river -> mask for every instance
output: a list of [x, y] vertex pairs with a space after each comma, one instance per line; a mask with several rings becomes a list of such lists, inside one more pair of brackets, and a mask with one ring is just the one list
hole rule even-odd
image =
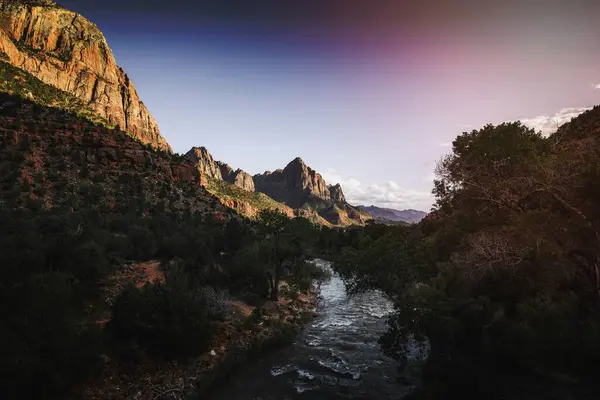
[[[377, 341], [386, 328], [386, 317], [393, 309], [392, 304], [379, 292], [370, 292], [350, 297], [346, 295], [344, 284], [340, 278], [334, 275], [331, 279], [322, 283], [320, 289], [319, 315], [311, 320], [292, 345], [269, 354], [241, 369], [227, 382], [207, 397], [212, 400], [260, 400], [309, 399], [398, 399], [403, 397], [410, 389], [397, 381], [398, 374], [395, 361], [383, 355]], [[323, 266], [328, 268], [328, 262], [317, 260]]]

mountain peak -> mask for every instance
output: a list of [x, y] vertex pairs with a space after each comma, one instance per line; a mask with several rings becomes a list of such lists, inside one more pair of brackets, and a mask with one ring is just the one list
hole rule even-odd
[[[4, 61], [30, 74], [44, 83], [66, 92], [83, 102], [98, 116], [106, 120], [109, 126], [118, 127], [141, 142], [157, 149], [171, 152], [171, 148], [161, 135], [157, 123], [140, 99], [134, 86], [125, 72], [117, 65], [113, 54], [104, 36], [97, 26], [78, 13], [57, 6], [55, 2], [47, 0], [0, 0], [2, 5], [0, 9], [0, 52]], [[33, 99], [39, 94], [32, 93]]]
[[195, 165], [199, 173], [210, 177], [215, 179], [222, 180], [221, 168], [217, 164], [208, 150], [204, 147], [195, 147], [197, 146], [191, 148], [185, 155], [186, 158]]
[[363, 224], [370, 218], [347, 203], [340, 184], [328, 185], [320, 174], [305, 164], [301, 158], [297, 157], [293, 160], [282, 170], [277, 170], [272, 173], [258, 174], [254, 176], [256, 190], [263, 193], [276, 200], [296, 209], [299, 214], [322, 221], [324, 220], [334, 225], [343, 226], [354, 224]]
[[286, 168], [290, 166], [296, 165], [300, 165], [301, 166], [306, 167], [306, 165], [302, 159], [299, 157], [297, 157], [290, 161], [286, 167]]

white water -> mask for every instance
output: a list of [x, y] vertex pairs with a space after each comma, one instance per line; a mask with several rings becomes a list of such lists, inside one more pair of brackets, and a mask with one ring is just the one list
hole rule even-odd
[[[269, 355], [238, 373], [225, 385], [208, 398], [233, 400], [258, 399], [264, 400], [301, 399], [398, 399], [408, 393], [408, 388], [397, 382], [397, 362], [383, 355], [377, 341], [386, 328], [386, 316], [393, 311], [392, 304], [379, 292], [371, 292], [351, 297], [347, 296], [343, 282], [336, 275], [321, 285], [320, 298], [320, 315], [311, 321], [291, 346]], [[327, 268], [329, 263], [316, 261]]]

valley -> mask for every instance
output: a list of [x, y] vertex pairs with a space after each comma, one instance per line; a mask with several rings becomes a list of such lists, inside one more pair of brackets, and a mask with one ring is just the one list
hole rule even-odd
[[[550, 115], [510, 120], [515, 113], [537, 112], [555, 101], [599, 102], [576, 79], [594, 69], [589, 52], [531, 69], [513, 42], [472, 48], [461, 40], [452, 47], [409, 41], [421, 22], [450, 42], [458, 39], [446, 24], [456, 15], [425, 8], [413, 27], [410, 8], [383, 10], [375, 5], [332, 7], [305, 5], [299, 9], [237, 2], [234, 8], [176, 0], [172, 4], [105, 1], [0, 0], [0, 296], [1, 398], [169, 400], [196, 399], [532, 399], [583, 400], [599, 398], [600, 307], [600, 106], [562, 108], [549, 129]], [[559, 100], [531, 94], [535, 85], [559, 71]], [[475, 56], [485, 48], [514, 57], [496, 69]], [[522, 34], [543, 49], [564, 44], [524, 29]], [[478, 22], [497, 14], [468, 6]], [[480, 30], [479, 24], [463, 22], [460, 28]], [[215, 160], [209, 148], [222, 155], [232, 160]], [[470, 36], [487, 41], [487, 30]], [[581, 62], [570, 70], [560, 62]], [[94, 22], [76, 10], [89, 10]]]

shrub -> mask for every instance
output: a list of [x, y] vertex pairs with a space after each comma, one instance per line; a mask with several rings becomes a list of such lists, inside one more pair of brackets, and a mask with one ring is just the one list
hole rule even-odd
[[224, 317], [224, 307], [221, 303], [222, 298], [213, 291], [205, 288], [196, 289], [189, 287], [185, 278], [178, 277], [170, 280], [165, 284], [161, 283], [149, 284], [140, 289], [133, 286], [126, 288], [117, 299], [114, 307], [111, 327], [118, 340], [135, 342], [151, 353], [168, 358], [180, 355], [191, 356], [205, 351], [208, 347], [217, 327], [215, 319]]
[[199, 289], [200, 295], [205, 299], [208, 316], [213, 319], [218, 320], [224, 320], [231, 314], [231, 306], [229, 302], [230, 299], [228, 295], [225, 291], [217, 290], [211, 287], [207, 286]]
[[37, 274], [18, 286], [5, 287], [3, 291], [0, 312], [2, 319], [0, 326], [0, 343], [3, 359], [0, 369], [0, 398], [39, 398], [55, 394], [67, 388], [95, 369], [101, 350], [101, 340], [100, 329], [94, 324], [84, 323], [82, 305], [68, 275], [55, 272], [45, 274]]
[[331, 276], [331, 272], [312, 262], [301, 262], [292, 266], [291, 271], [290, 280], [289, 278], [290, 283], [295, 290], [305, 293], [311, 289], [312, 283], [315, 279], [317, 281], [326, 279]]

